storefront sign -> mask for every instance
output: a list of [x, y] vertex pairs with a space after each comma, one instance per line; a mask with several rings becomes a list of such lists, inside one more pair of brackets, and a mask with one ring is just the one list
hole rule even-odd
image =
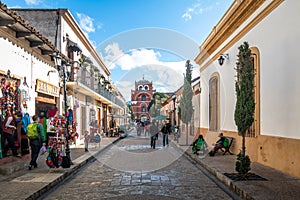
[[57, 97], [59, 97], [59, 87], [55, 86], [51, 84], [38, 79], [35, 81], [37, 81], [36, 86], [36, 92], [38, 92], [49, 95]]
[[34, 99], [36, 99], [36, 101], [41, 102], [52, 104], [56, 104], [55, 99], [52, 99], [38, 96]]

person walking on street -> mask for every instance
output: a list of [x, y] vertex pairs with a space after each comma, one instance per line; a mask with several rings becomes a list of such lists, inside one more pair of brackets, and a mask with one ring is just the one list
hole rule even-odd
[[145, 126], [145, 133], [144, 131], [146, 137], [147, 136], [149, 135], [150, 123], [149, 121], [146, 121]]
[[33, 167], [36, 168], [37, 168], [37, 162], [36, 162], [41, 148], [42, 146], [46, 146], [45, 140], [45, 136], [44, 131], [42, 124], [39, 123], [40, 118], [36, 115], [35, 114], [32, 118], [33, 122], [27, 126], [27, 135], [29, 139], [30, 143], [31, 151], [31, 160], [28, 168], [29, 168], [30, 171]]
[[158, 128], [155, 124], [155, 121], [153, 121], [152, 124], [149, 125], [149, 129], [151, 137], [151, 144], [150, 142], [151, 148], [155, 149], [156, 143], [156, 141], [158, 138], [159, 129]]
[[18, 155], [22, 156], [22, 151], [23, 147], [22, 146], [22, 129], [23, 131], [22, 116], [23, 116], [21, 112], [19, 111], [18, 111], [15, 113], [16, 117], [15, 122], [16, 128], [14, 142], [16, 147], [17, 146]]
[[85, 131], [84, 140], [85, 152], [88, 152], [88, 144], [90, 140], [90, 137], [88, 131]]
[[165, 148], [165, 145], [169, 146], [168, 136], [171, 131], [171, 126], [169, 122], [168, 121], [164, 121], [165, 124], [163, 126], [161, 130], [161, 131], [163, 135], [163, 145]]

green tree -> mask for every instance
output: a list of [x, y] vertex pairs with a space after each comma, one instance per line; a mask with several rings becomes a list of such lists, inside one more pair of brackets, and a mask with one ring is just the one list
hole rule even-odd
[[191, 86], [192, 76], [192, 68], [191, 70], [192, 65], [190, 64], [190, 60], [187, 60], [186, 63], [185, 68], [186, 66], [186, 79]]
[[255, 107], [254, 94], [254, 67], [253, 63], [251, 59], [251, 51], [247, 42], [245, 42], [239, 47], [238, 60], [236, 65], [237, 77], [235, 86], [236, 90], [236, 98], [237, 96], [235, 111], [234, 115], [234, 119], [238, 129], [238, 133], [242, 136], [242, 150], [238, 156], [238, 160], [236, 163], [236, 169], [239, 173], [244, 175], [250, 170], [250, 166], [251, 162], [248, 156], [246, 156], [245, 137], [246, 131], [250, 128], [254, 121], [254, 111]]
[[131, 117], [130, 117], [132, 121], [135, 119], [135, 116], [132, 109], [132, 105], [131, 104], [127, 104], [127, 106], [129, 110]]
[[159, 92], [155, 92], [153, 95], [153, 97], [147, 108], [149, 113], [151, 117], [155, 117], [159, 115], [160, 114], [160, 110], [162, 102], [164, 102], [168, 97], [169, 96], [164, 93]]
[[191, 73], [192, 75], [191, 69], [191, 65], [189, 59], [186, 63], [186, 74], [184, 77], [184, 81], [182, 97], [180, 101], [181, 114], [181, 118], [182, 122], [186, 124], [186, 145], [188, 145], [188, 124], [191, 120], [193, 112], [192, 97], [193, 99], [193, 91], [191, 85]]

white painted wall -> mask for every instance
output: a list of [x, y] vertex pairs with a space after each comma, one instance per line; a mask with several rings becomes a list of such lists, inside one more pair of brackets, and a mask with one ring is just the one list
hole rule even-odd
[[42, 61], [36, 57], [31, 54], [31, 52], [28, 52], [19, 46], [15, 45], [11, 42], [4, 38], [0, 37], [0, 55], [5, 55], [5, 59], [3, 56], [0, 60], [0, 70], [6, 71], [9, 69], [12, 75], [17, 75], [15, 76], [21, 77], [21, 85], [23, 82], [25, 76], [28, 86], [29, 84], [29, 90], [31, 101], [27, 102], [28, 107], [27, 112], [31, 115], [35, 114], [35, 102], [34, 100], [37, 95], [35, 91], [36, 79], [39, 79], [57, 86], [59, 81], [57, 72], [51, 73], [47, 76], [48, 71], [55, 69], [48, 64]]
[[[285, 1], [268, 17], [259, 24], [246, 38], [249, 42], [253, 41], [259, 49], [261, 54], [261, 133], [265, 135], [272, 135], [293, 138], [300, 138], [298, 131], [300, 130], [300, 125], [299, 121], [300, 117], [300, 80], [298, 76], [300, 72], [299, 48], [300, 44], [300, 29], [298, 25], [300, 18], [300, 2], [295, 0], [290, 1]], [[255, 36], [257, 36], [261, 39], [257, 42]]]
[[194, 112], [194, 119], [193, 117], [194, 123], [194, 127], [199, 128], [200, 126], [200, 107], [199, 102], [200, 104], [199, 94], [195, 95], [193, 95], [192, 101]]
[[201, 85], [202, 89], [201, 98], [201, 126], [208, 129], [208, 99], [209, 79], [212, 73], [217, 72], [220, 74], [220, 111], [221, 129], [230, 130], [237, 130], [234, 122], [235, 96], [234, 81], [236, 57], [238, 52], [238, 48], [244, 41], [248, 41], [250, 46], [257, 47], [260, 51], [260, 59], [261, 72], [260, 77], [261, 83], [261, 134], [291, 138], [300, 138], [298, 131], [300, 130], [300, 125], [299, 121], [300, 117], [300, 80], [298, 77], [300, 73], [300, 65], [299, 52], [300, 42], [299, 38], [300, 34], [300, 27], [297, 25], [300, 19], [300, 1], [292, 0], [284, 2], [268, 16], [264, 19], [255, 27], [247, 33], [244, 37], [228, 50], [230, 56], [230, 60], [226, 62], [220, 67], [217, 62], [212, 63], [208, 68], [201, 73]]
[[[65, 38], [67, 33], [69, 35], [69, 39], [78, 44], [82, 51], [82, 54], [89, 57], [92, 60], [93, 64], [99, 68], [101, 74], [107, 76], [107, 75], [101, 67], [101, 64], [99, 63], [97, 64], [96, 60], [92, 55], [92, 54], [87, 48], [84, 44], [72, 29], [68, 23], [62, 18], [61, 25], [62, 23], [62, 36], [61, 40], [62, 44], [61, 43], [62, 48], [62, 52], [66, 55], [67, 55], [67, 49], [65, 48], [67, 44], [67, 40], [63, 41], [63, 35]], [[75, 53], [74, 56], [74, 60], [78, 60], [81, 56]]]

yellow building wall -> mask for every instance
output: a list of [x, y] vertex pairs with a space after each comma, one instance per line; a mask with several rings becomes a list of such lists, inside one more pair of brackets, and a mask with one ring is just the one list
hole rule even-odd
[[258, 162], [265, 165], [279, 170], [294, 176], [300, 177], [300, 152], [299, 154], [300, 140], [298, 139], [292, 139], [279, 137], [265, 136], [258, 136]]
[[[246, 153], [250, 158], [252, 162], [256, 162], [273, 168], [296, 177], [300, 178], [300, 153], [297, 152], [300, 146], [300, 139], [293, 139], [278, 137], [260, 135], [254, 138], [246, 137]], [[222, 130], [223, 134], [226, 136], [234, 137], [235, 139], [232, 145], [231, 150], [232, 153], [237, 154], [240, 152], [242, 145], [242, 137], [236, 132]], [[200, 132], [204, 137], [208, 145], [213, 148], [212, 144], [218, 140], [218, 132], [211, 132], [206, 128], [200, 128]]]

